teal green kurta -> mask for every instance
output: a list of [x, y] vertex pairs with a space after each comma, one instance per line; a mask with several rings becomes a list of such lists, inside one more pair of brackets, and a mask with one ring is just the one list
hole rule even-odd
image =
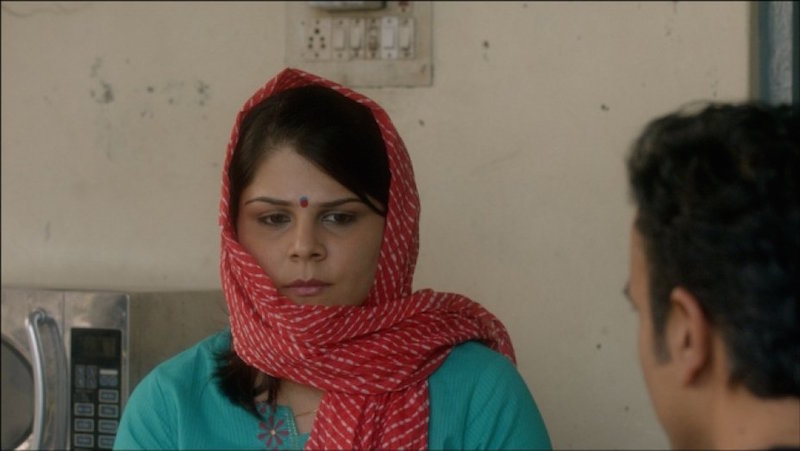
[[[230, 331], [226, 330], [210, 337], [156, 367], [135, 389], [129, 399], [121, 420], [114, 449], [297, 449], [303, 447], [309, 434], [297, 434], [291, 409], [281, 406], [274, 412], [263, 404], [258, 406], [263, 418], [258, 419], [241, 407], [231, 403], [222, 393], [213, 374], [216, 366], [215, 354], [230, 347]], [[429, 378], [430, 411], [429, 432], [429, 447], [433, 449], [550, 449], [551, 445], [543, 419], [525, 383], [511, 362], [505, 357], [476, 342], [467, 342], [454, 348], [443, 364]]]

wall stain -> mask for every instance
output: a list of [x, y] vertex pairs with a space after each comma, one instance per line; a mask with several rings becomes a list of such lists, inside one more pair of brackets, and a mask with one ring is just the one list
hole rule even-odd
[[51, 232], [51, 222], [47, 221], [44, 228], [44, 241], [47, 242], [50, 240]]
[[600, 109], [603, 111], [608, 111], [611, 109], [605, 104], [601, 104]]
[[[192, 82], [171, 80], [166, 82], [162, 87], [157, 90], [152, 86], [145, 87], [149, 93], [156, 93], [164, 95], [168, 104], [173, 106], [193, 104], [200, 106], [205, 106], [210, 99], [211, 88], [209, 84], [202, 80], [197, 79]], [[188, 86], [193, 84], [193, 89]]]
[[419, 119], [418, 122], [421, 127], [425, 127], [425, 121], [423, 119]]
[[673, 7], [673, 16], [668, 18], [664, 28], [665, 32], [665, 36], [668, 37], [672, 35], [673, 31], [674, 20], [674, 16], [678, 14], [677, 7], [677, 1], [672, 1]]
[[114, 100], [114, 96], [112, 86], [108, 83], [101, 80], [101, 92], [97, 93], [92, 89], [90, 92], [90, 96], [98, 103], [102, 104], [106, 104], [110, 103]]
[[102, 65], [103, 60], [99, 57], [96, 57], [95, 60], [90, 68], [92, 78], [96, 78], [99, 70]]
[[598, 350], [602, 349], [602, 343], [598, 343], [596, 346], [597, 351]]
[[96, 57], [90, 68], [91, 78], [96, 78], [100, 84], [99, 88], [90, 90], [90, 97], [100, 104], [106, 104], [111, 103], [114, 99], [113, 89], [110, 83], [99, 77], [99, 72], [104, 60], [100, 57]]
[[483, 55], [484, 62], [485, 61], [489, 61], [488, 56], [488, 49], [490, 48], [490, 44], [488, 40], [484, 40], [482, 43], [482, 46], [484, 50]]
[[200, 97], [197, 103], [201, 106], [204, 106], [206, 102], [209, 98], [209, 94], [210, 86], [202, 80], [198, 80], [196, 83], [196, 91]]
[[507, 161], [513, 160], [519, 157], [523, 152], [522, 150], [518, 150], [509, 152], [494, 159], [477, 167], [471, 171], [472, 175], [491, 169]]

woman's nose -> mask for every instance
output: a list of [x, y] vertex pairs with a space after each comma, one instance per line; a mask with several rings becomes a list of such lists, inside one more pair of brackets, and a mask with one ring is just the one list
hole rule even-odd
[[326, 251], [314, 221], [306, 220], [298, 220], [293, 232], [289, 255], [292, 260], [322, 260], [326, 255]]

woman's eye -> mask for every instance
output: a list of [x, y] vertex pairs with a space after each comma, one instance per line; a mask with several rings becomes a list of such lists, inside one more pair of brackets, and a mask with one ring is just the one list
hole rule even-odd
[[356, 215], [348, 213], [330, 213], [323, 216], [322, 221], [328, 223], [339, 225], [344, 225], [352, 223], [356, 219]]
[[275, 226], [282, 225], [289, 222], [290, 220], [289, 216], [285, 214], [281, 214], [275, 213], [277, 214], [270, 214], [262, 216], [258, 218], [259, 222], [260, 222], [266, 225]]

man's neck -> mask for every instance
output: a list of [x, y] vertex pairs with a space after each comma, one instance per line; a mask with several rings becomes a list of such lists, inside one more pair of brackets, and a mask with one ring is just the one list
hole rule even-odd
[[767, 449], [775, 447], [800, 447], [800, 398], [758, 398], [742, 387], [738, 386], [734, 388], [726, 387], [724, 395], [717, 397], [712, 428], [713, 447], [719, 449]]

